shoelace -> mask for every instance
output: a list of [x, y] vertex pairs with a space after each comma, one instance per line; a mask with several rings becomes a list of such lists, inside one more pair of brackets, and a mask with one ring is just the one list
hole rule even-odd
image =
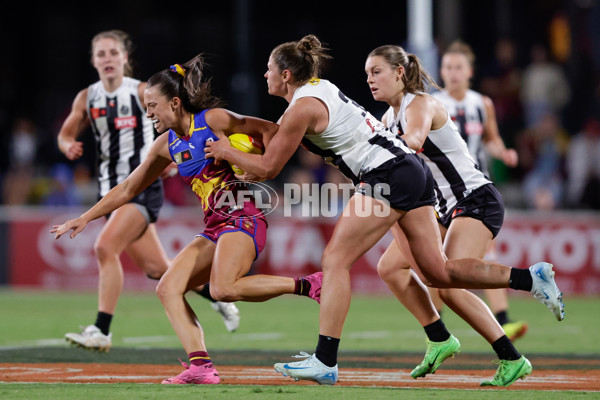
[[502, 360], [498, 359], [491, 362], [494, 364], [499, 365], [499, 367], [493, 379], [495, 380], [496, 379], [503, 375], [504, 370], [508, 365], [506, 360]]
[[191, 364], [189, 365], [181, 360], [179, 357], [178, 360], [185, 369], [189, 369], [191, 365]]
[[428, 346], [426, 352], [426, 353], [423, 359], [419, 365], [420, 366], [428, 366], [429, 364], [429, 360], [428, 360], [430, 356], [434, 351], [434, 350], [433, 346]]
[[300, 351], [300, 354], [296, 355], [293, 355], [292, 358], [310, 358], [311, 356], [311, 355], [303, 351]]
[[425, 357], [426, 357], [435, 351], [436, 351], [437, 347], [441, 346], [441, 342], [437, 342], [429, 341], [428, 339], [428, 344]]
[[81, 335], [84, 336], [90, 337], [92, 336], [94, 332], [87, 329], [90, 326], [80, 326], [81, 331]]

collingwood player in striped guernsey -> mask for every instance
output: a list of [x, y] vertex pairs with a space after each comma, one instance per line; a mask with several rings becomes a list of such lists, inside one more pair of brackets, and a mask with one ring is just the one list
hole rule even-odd
[[457, 128], [461, 136], [467, 144], [469, 151], [482, 171], [489, 177], [486, 151], [493, 157], [500, 160], [509, 167], [516, 167], [518, 160], [518, 155], [514, 149], [507, 149], [499, 133], [495, 113], [494, 105], [489, 97], [470, 89], [470, 80], [473, 75], [475, 57], [470, 47], [464, 43], [457, 41], [452, 43], [444, 53], [440, 72], [445, 88], [431, 94], [444, 104]]
[[[508, 287], [524, 290], [539, 286], [539, 281], [526, 270], [520, 270], [474, 258], [448, 261], [444, 254], [434, 212], [435, 197], [433, 176], [423, 160], [410, 150], [404, 139], [388, 130], [363, 108], [348, 98], [331, 82], [318, 78], [319, 64], [326, 50], [315, 35], [309, 35], [296, 42], [282, 43], [271, 52], [265, 74], [269, 94], [284, 98], [289, 104], [279, 121], [280, 126], [263, 155], [246, 154], [218, 141], [207, 144], [207, 156], [233, 163], [250, 174], [259, 178], [270, 179], [280, 172], [302, 142], [308, 150], [326, 158], [357, 184], [356, 190], [338, 220], [322, 257], [323, 280], [320, 311], [320, 332], [315, 354], [303, 353], [304, 361], [274, 364], [276, 370], [295, 379], [312, 380], [322, 384], [334, 384], [338, 377], [337, 354], [344, 323], [350, 304], [351, 292], [350, 270], [353, 263], [379, 241], [392, 226], [398, 225], [406, 232], [411, 250], [429, 284], [440, 287], [487, 288]], [[441, 341], [450, 340], [449, 346], [441, 346], [442, 354], [433, 354], [429, 371], [458, 350], [458, 341], [450, 335], [439, 318], [424, 287], [420, 286], [411, 306], [430, 310], [435, 316], [425, 331]], [[560, 309], [558, 291], [552, 283], [552, 306]], [[412, 75], [413, 80], [421, 82], [420, 77]], [[401, 265], [395, 272], [404, 273]]]
[[[58, 148], [70, 160], [76, 160], [83, 155], [83, 143], [76, 139], [90, 125], [96, 140], [99, 198], [105, 196], [111, 188], [122, 182], [145, 159], [154, 139], [154, 130], [150, 121], [147, 117], [142, 95], [147, 84], [129, 76], [133, 73], [129, 60], [133, 45], [128, 34], [118, 30], [99, 32], [91, 41], [91, 62], [99, 76], [99, 81], [80, 91], [73, 102], [72, 109], [64, 122], [58, 135]], [[110, 329], [112, 319], [123, 285], [123, 273], [120, 256], [125, 250], [135, 263], [150, 279], [159, 279], [166, 270], [170, 261], [159, 240], [155, 225], [163, 200], [162, 180], [157, 179], [148, 188], [122, 207], [108, 215], [94, 246], [99, 268], [98, 312], [95, 323], [84, 328], [81, 333], [66, 333], [66, 339], [77, 346], [100, 351], [108, 351], [112, 344]], [[230, 322], [239, 323], [239, 315], [234, 303], [213, 302], [213, 307], [223, 315], [226, 323]], [[211, 300], [207, 288], [198, 292]]]
[[[496, 119], [494, 105], [489, 97], [470, 89], [470, 81], [473, 76], [475, 56], [469, 45], [460, 41], [454, 41], [443, 54], [440, 73], [444, 84], [444, 89], [433, 92], [432, 95], [443, 103], [448, 111], [461, 136], [467, 144], [469, 152], [476, 162], [480, 170], [488, 177], [487, 158], [488, 154], [510, 167], [516, 167], [518, 160], [517, 152], [513, 149], [507, 149], [500, 135]], [[485, 293], [495, 317], [502, 326], [508, 337], [513, 340], [524, 335], [527, 330], [527, 324], [522, 321], [510, 321], [508, 317], [508, 298], [506, 289], [486, 289]], [[491, 240], [489, 244], [485, 255], [485, 259], [495, 259], [495, 241]], [[436, 303], [436, 307], [441, 306], [441, 301]]]
[[[403, 81], [402, 76], [426, 76], [417, 58], [407, 53], [399, 46], [388, 45], [379, 47], [372, 51], [366, 61], [367, 82], [375, 99], [391, 106], [381, 119], [392, 132], [401, 136], [426, 161], [432, 172], [436, 182], [437, 203], [436, 207], [446, 255], [450, 260], [471, 257], [482, 258], [490, 241], [499, 231], [503, 220], [504, 210], [501, 196], [491, 182], [478, 168], [443, 104], [424, 92], [425, 86]], [[494, 318], [486, 304], [477, 296], [465, 289], [431, 289], [432, 293], [437, 293], [457, 314], [461, 316], [490, 343], [501, 361], [514, 368], [520, 368], [520, 374], [511, 374], [511, 381], [502, 381], [502, 387], [531, 372], [529, 361], [518, 353], [498, 322]], [[391, 288], [403, 287], [395, 275], [387, 271], [396, 269], [403, 259], [402, 252], [396, 243], [392, 243], [380, 261], [377, 269]], [[426, 357], [422, 365], [424, 374], [417, 368], [413, 373], [414, 378], [426, 375], [429, 364]], [[406, 236], [395, 226], [393, 232], [398, 242], [406, 241]], [[401, 290], [395, 290], [396, 295], [410, 302], [410, 294]], [[411, 276], [405, 273], [405, 280]], [[409, 269], [410, 262], [404, 266]]]

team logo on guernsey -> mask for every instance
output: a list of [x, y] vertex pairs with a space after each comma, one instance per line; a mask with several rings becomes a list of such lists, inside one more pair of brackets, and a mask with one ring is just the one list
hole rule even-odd
[[313, 78], [307, 83], [314, 86], [320, 83], [320, 79], [318, 78]]
[[246, 230], [251, 231], [255, 230], [254, 229], [254, 225], [253, 221], [249, 220], [244, 220], [243, 222], [243, 226]]
[[175, 153], [173, 157], [177, 165], [190, 160], [193, 159], [191, 152], [189, 149], [187, 149], [181, 152]]
[[93, 119], [97, 119], [101, 117], [105, 117], [107, 114], [107, 109], [105, 108], [98, 108], [92, 107], [94, 108], [90, 108], [90, 113]]

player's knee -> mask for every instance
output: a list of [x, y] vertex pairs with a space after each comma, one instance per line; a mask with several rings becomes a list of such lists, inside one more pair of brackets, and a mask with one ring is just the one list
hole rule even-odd
[[447, 289], [438, 289], [438, 294], [440, 298], [444, 303], [448, 303], [448, 302], [451, 298], [451, 291]]
[[385, 281], [386, 281], [390, 278], [391, 270], [391, 263], [386, 260], [383, 259], [385, 258], [381, 258], [378, 263], [377, 266], [377, 270], [379, 277]]
[[156, 280], [160, 280], [164, 274], [167, 268], [166, 266], [158, 264], [152, 264], [148, 265], [146, 265], [143, 269], [149, 279]]
[[185, 290], [181, 290], [178, 285], [168, 279], [164, 279], [164, 275], [159, 281], [156, 287], [155, 291], [157, 295], [161, 301], [167, 299], [171, 298], [175, 296], [181, 296], [185, 294]]
[[440, 288], [447, 288], [449, 284], [448, 280], [444, 274], [436, 272], [428, 271], [422, 269], [421, 271], [425, 279], [423, 280], [424, 284], [429, 287]]
[[233, 293], [225, 291], [219, 291], [215, 292], [217, 293], [216, 295], [212, 294], [213, 291], [211, 290], [211, 296], [214, 300], [227, 303], [231, 302], [235, 302], [239, 300], [238, 296]]
[[146, 275], [149, 279], [154, 280], [160, 280], [163, 274], [162, 272], [156, 271], [149, 271], [151, 272], [146, 272]]
[[343, 269], [349, 270], [351, 267], [346, 265], [344, 260], [333, 252], [328, 250], [328, 248], [326, 248], [323, 253], [321, 260], [321, 264], [323, 273], [327, 273], [334, 270]]
[[211, 283], [209, 287], [211, 296], [214, 300], [224, 302], [234, 302], [239, 300], [239, 296], [235, 291], [230, 285], [221, 285], [217, 283]]
[[380, 278], [386, 282], [396, 277], [397, 273], [403, 271], [408, 271], [410, 268], [410, 264], [401, 261], [389, 259], [385, 257], [381, 257], [377, 265], [377, 271]]
[[100, 265], [102, 265], [102, 261], [106, 260], [112, 256], [114, 256], [115, 252], [113, 248], [107, 243], [103, 241], [95, 241], [93, 249], [96, 256], [96, 257], [100, 263]]
[[161, 279], [156, 286], [155, 291], [155, 292], [159, 299], [163, 300], [164, 299], [168, 296], [169, 291], [166, 284], [164, 283], [162, 279]]

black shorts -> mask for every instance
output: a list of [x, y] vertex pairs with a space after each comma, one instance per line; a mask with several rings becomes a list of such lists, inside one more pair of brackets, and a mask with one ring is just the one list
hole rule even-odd
[[505, 209], [501, 195], [494, 184], [486, 184], [474, 190], [464, 198], [458, 201], [455, 208], [444, 216], [440, 217], [439, 221], [444, 227], [448, 228], [453, 219], [459, 217], [470, 217], [482, 221], [485, 226], [489, 229], [495, 238], [499, 232], [503, 223]]
[[[129, 203], [134, 203], [141, 206], [145, 209], [140, 211], [144, 214], [149, 223], [153, 223], [157, 221], [160, 210], [163, 204], [164, 194], [162, 180], [157, 178], [149, 187], [129, 201]], [[108, 220], [110, 213], [105, 216]]]
[[360, 176], [360, 182], [356, 187], [357, 193], [387, 200], [392, 208], [403, 211], [409, 211], [423, 206], [434, 205], [436, 201], [433, 176], [429, 168], [421, 158], [415, 154], [407, 154], [387, 161], [378, 167]]

